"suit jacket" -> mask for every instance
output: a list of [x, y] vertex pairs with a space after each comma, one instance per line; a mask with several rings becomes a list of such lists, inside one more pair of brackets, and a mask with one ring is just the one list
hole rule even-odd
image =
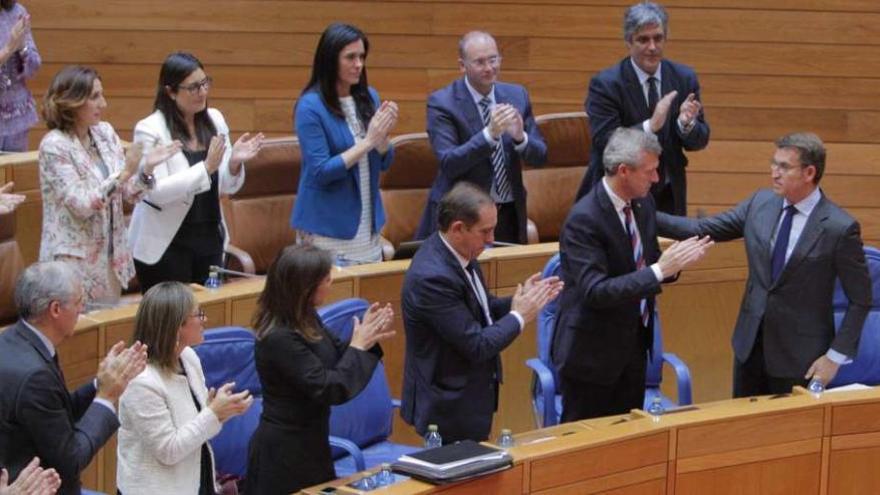
[[[434, 152], [439, 162], [439, 169], [430, 191], [425, 210], [416, 234], [416, 239], [424, 239], [437, 229], [437, 208], [440, 200], [458, 181], [468, 181], [490, 192], [494, 179], [494, 173], [491, 161], [493, 146], [487, 142], [482, 132], [484, 126], [480, 111], [467, 88], [465, 81], [461, 78], [430, 95], [427, 102], [427, 131]], [[525, 88], [519, 85], [497, 82], [494, 87], [496, 103], [508, 103], [515, 107], [523, 117], [524, 130], [528, 135], [528, 144], [521, 154], [516, 151], [512, 138], [505, 133], [501, 137], [507, 161], [508, 173], [518, 218], [520, 243], [526, 244], [526, 193], [522, 179], [522, 160], [533, 166], [542, 165], [546, 160], [546, 145], [534, 119], [528, 94]]]
[[80, 494], [80, 475], [98, 451], [117, 429], [119, 424], [115, 415], [108, 407], [93, 402], [96, 391], [91, 382], [72, 393], [68, 392], [62, 376], [54, 364], [47, 348], [32, 331], [20, 321], [0, 335], [0, 464], [10, 470], [10, 479], [15, 479], [34, 456], [39, 456], [42, 468], [55, 468], [62, 480], [61, 494]]
[[640, 300], [647, 297], [649, 311], [653, 316], [654, 296], [661, 291], [661, 286], [650, 266], [659, 259], [660, 252], [657, 238], [654, 201], [650, 196], [632, 201], [633, 213], [641, 238], [646, 266], [637, 271], [629, 236], [624, 228], [604, 187], [599, 184], [575, 204], [564, 225], [560, 240], [561, 277], [565, 284], [561, 297], [551, 352], [552, 361], [562, 375], [584, 382], [607, 385], [617, 380], [638, 345], [646, 350], [651, 348], [653, 325], [651, 321], [644, 327], [641, 320]]
[[[590, 163], [576, 198], [583, 197], [604, 175], [602, 159], [605, 147], [614, 130], [619, 127], [635, 127], [641, 129], [643, 122], [651, 117], [643, 91], [629, 57], [592, 77], [585, 106], [589, 119], [592, 143]], [[710, 130], [702, 111], [698, 116], [694, 126], [688, 134], [682, 134], [677, 123], [680, 106], [691, 92], [700, 100], [700, 88], [696, 74], [690, 67], [664, 59], [661, 65], [661, 96], [675, 90], [679, 93], [671, 105], [665, 124], [657, 135], [663, 150], [658, 171], [661, 180], [651, 190], [656, 193], [668, 180], [671, 185], [674, 203], [674, 214], [686, 215], [686, 168], [688, 161], [684, 151], [695, 151], [707, 147]]]
[[[126, 287], [135, 273], [130, 249], [126, 238], [123, 201], [136, 202], [147, 188], [137, 175], [118, 187], [116, 179], [125, 167], [124, 151], [119, 138], [109, 123], [101, 122], [89, 129], [101, 159], [109, 171], [108, 178], [104, 178], [87, 151], [75, 136], [56, 129], [46, 134], [40, 143], [39, 154], [40, 183], [43, 202], [43, 223], [40, 247], [40, 261], [50, 261], [60, 258], [74, 262], [82, 273], [87, 302], [120, 295], [109, 293], [112, 285], [106, 276], [111, 266], [121, 287]], [[113, 256], [108, 265], [107, 250], [112, 243]]]
[[[208, 392], [200, 360], [193, 349], [186, 347], [180, 355], [186, 375], [165, 372], [154, 364], [148, 364], [145, 370], [132, 380], [119, 400], [119, 414], [121, 426], [118, 437], [117, 460], [117, 486], [123, 494], [130, 495], [166, 493], [197, 494], [200, 486], [202, 445], [207, 444], [214, 473], [214, 456], [208, 441], [221, 431], [221, 423], [207, 403]], [[194, 406], [193, 395], [199, 402], [201, 411]], [[214, 485], [214, 491], [219, 494], [219, 486]]]
[[467, 439], [478, 441], [487, 439], [491, 429], [492, 415], [497, 405], [497, 388], [501, 380], [501, 365], [499, 355], [520, 333], [518, 320], [510, 312], [511, 298], [497, 298], [486, 291], [493, 324], [489, 325], [464, 271], [456, 258], [445, 245], [436, 231], [422, 244], [405, 275], [402, 291], [402, 308], [406, 338], [401, 415], [420, 434], [425, 434], [428, 424], [437, 424], [445, 442]]
[[[848, 213], [823, 196], [810, 215], [790, 256], [776, 282], [771, 281], [771, 240], [778, 225], [784, 198], [765, 188], [733, 208], [715, 216], [697, 220], [658, 214], [659, 234], [674, 238], [684, 238], [694, 235], [710, 235], [716, 242], [744, 238], [749, 270], [748, 278], [732, 340], [736, 358], [744, 363], [752, 350], [759, 328], [763, 327], [765, 360], [767, 372], [774, 377], [802, 377], [814, 360], [828, 351], [829, 347], [849, 357], [856, 355], [863, 324], [872, 303], [872, 287], [864, 256], [859, 225]], [[835, 336], [832, 303], [834, 284], [838, 277], [850, 302], [839, 330]]]
[[[129, 228], [129, 238], [135, 259], [147, 264], [154, 264], [160, 260], [182, 224], [197, 194], [210, 190], [211, 180], [203, 161], [191, 166], [181, 150], [154, 169], [155, 186], [134, 208]], [[226, 137], [226, 150], [218, 170], [220, 194], [233, 194], [241, 188], [245, 179], [244, 166], [237, 175], [232, 175], [229, 169], [232, 147], [229, 138], [229, 129], [221, 113], [213, 108], [208, 108], [208, 114], [215, 126], [218, 134]], [[146, 154], [155, 146], [167, 144], [173, 140], [163, 114], [158, 110], [138, 122], [134, 132], [134, 141], [143, 143]], [[224, 249], [229, 241], [221, 207], [221, 222], [224, 235]]]
[[369, 382], [382, 353], [378, 344], [366, 352], [351, 347], [322, 328], [322, 339], [311, 343], [290, 328], [278, 326], [257, 341], [255, 347], [255, 362], [264, 393], [264, 407], [257, 430], [251, 439], [247, 475], [247, 492], [271, 495], [295, 492], [302, 488], [336, 478], [328, 439], [331, 405], [342, 404], [360, 393]]
[[[300, 96], [295, 109], [295, 128], [302, 152], [302, 167], [296, 199], [290, 221], [292, 227], [311, 233], [339, 239], [353, 239], [357, 232], [361, 214], [360, 179], [357, 166], [346, 169], [341, 154], [356, 144], [345, 119], [330, 112], [318, 91], [311, 90]], [[368, 153], [370, 176], [370, 193], [372, 205], [372, 232], [379, 233], [386, 222], [379, 187], [379, 174], [390, 167], [393, 157], [393, 150], [390, 146], [384, 156], [374, 149]], [[371, 87], [370, 92], [375, 108], [379, 108], [380, 100], [377, 92]]]

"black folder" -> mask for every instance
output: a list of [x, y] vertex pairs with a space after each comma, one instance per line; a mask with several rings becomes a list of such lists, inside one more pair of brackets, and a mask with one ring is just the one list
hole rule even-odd
[[503, 450], [483, 445], [470, 440], [456, 443], [437, 448], [425, 450], [402, 457], [392, 465], [392, 470], [432, 483], [441, 484], [459, 481], [492, 473], [506, 469], [512, 466], [512, 459], [508, 453]]

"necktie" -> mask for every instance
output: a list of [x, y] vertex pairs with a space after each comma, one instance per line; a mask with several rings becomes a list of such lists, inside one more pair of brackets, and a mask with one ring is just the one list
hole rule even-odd
[[775, 282], [781, 273], [786, 261], [786, 253], [788, 249], [793, 217], [797, 211], [793, 204], [784, 208], [784, 216], [778, 232], [772, 254], [771, 269], [771, 273], [772, 281]]
[[466, 271], [469, 277], [472, 288], [481, 307], [485, 317], [487, 325], [492, 325], [493, 321], [488, 306], [488, 302], [481, 282], [476, 270], [476, 261], [471, 261], [467, 266]]
[[647, 79], [648, 85], [648, 103], [649, 113], [653, 115], [658, 101], [657, 81], [656, 77], [652, 76]]
[[[633, 217], [631, 207], [627, 204], [623, 209], [625, 220], [627, 233], [630, 239], [634, 259], [637, 271], [645, 267], [645, 261], [643, 255], [643, 251], [636, 223]], [[644, 297], [640, 302], [640, 310], [641, 322], [646, 329], [649, 321], [649, 314], [647, 301]]]
[[60, 366], [58, 356], [58, 352], [56, 351], [52, 358], [55, 370], [61, 380], [65, 385], [66, 387], [66, 381], [62, 370]]
[[[493, 184], [497, 198], [495, 198], [498, 202], [503, 203], [512, 201], [511, 187], [509, 179], [507, 175], [503, 145], [503, 140], [499, 138], [498, 143], [492, 151], [491, 161], [493, 169]], [[488, 97], [483, 97], [479, 103], [482, 118], [484, 126], [489, 126], [491, 119], [491, 113], [490, 109], [491, 101]]]

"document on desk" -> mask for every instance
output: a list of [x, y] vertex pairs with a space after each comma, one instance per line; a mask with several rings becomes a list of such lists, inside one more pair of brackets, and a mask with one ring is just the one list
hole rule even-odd
[[848, 385], [837, 387], [830, 389], [825, 390], [826, 393], [839, 392], [853, 391], [858, 390], [865, 390], [873, 388], [864, 384], [858, 383], [854, 383]]

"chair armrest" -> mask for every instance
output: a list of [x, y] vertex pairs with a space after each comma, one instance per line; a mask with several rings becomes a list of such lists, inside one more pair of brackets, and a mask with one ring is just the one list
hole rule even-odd
[[526, 361], [526, 365], [533, 370], [534, 377], [541, 386], [541, 399], [544, 405], [542, 422], [541, 427], [545, 427], [557, 424], [557, 414], [555, 402], [556, 389], [552, 372], [539, 358], [531, 358]]
[[328, 437], [330, 445], [333, 446], [338, 447], [344, 450], [354, 459], [357, 472], [365, 470], [365, 462], [363, 454], [359, 447], [349, 440], [331, 435]]
[[534, 221], [530, 219], [527, 219], [527, 244], [536, 244], [540, 242], [540, 238], [538, 229]]
[[678, 400], [679, 405], [683, 406], [692, 404], [692, 393], [691, 378], [688, 366], [678, 356], [673, 353], [666, 353], [664, 352], [662, 356], [664, 361], [672, 366], [676, 375], [677, 380]]
[[230, 261], [237, 263], [240, 268], [240, 271], [250, 274], [255, 274], [255, 265], [251, 256], [245, 251], [231, 244], [226, 247], [225, 251], [227, 255], [227, 268], [229, 265]]
[[392, 407], [395, 408], [399, 409], [401, 406], [401, 401], [402, 400], [393, 398], [391, 399]]

